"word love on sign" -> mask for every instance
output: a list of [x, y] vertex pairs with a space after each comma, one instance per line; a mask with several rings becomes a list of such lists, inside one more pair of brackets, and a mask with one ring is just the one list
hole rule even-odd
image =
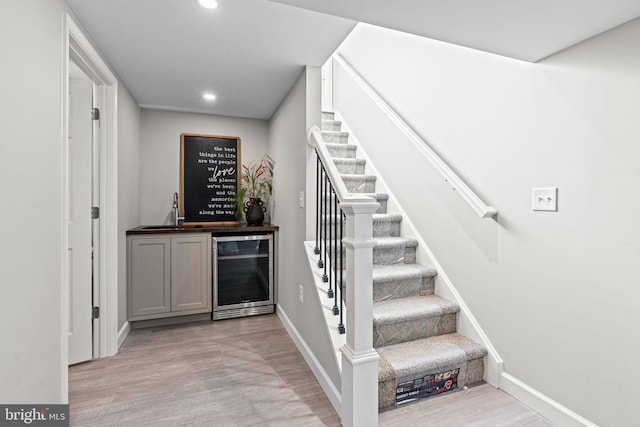
[[180, 215], [184, 217], [184, 222], [196, 225], [205, 225], [215, 223], [235, 223], [235, 195], [238, 191], [240, 179], [240, 137], [220, 136], [182, 133], [181, 138], [180, 183]]

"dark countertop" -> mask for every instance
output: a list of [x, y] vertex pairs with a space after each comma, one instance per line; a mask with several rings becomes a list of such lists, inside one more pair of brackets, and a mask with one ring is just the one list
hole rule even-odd
[[192, 225], [188, 224], [177, 227], [169, 225], [143, 225], [127, 230], [126, 235], [133, 235], [158, 234], [177, 233], [210, 232], [216, 234], [235, 234], [278, 231], [279, 227], [276, 225], [266, 223], [262, 225], [251, 225], [243, 224], [227, 223], [218, 225]]

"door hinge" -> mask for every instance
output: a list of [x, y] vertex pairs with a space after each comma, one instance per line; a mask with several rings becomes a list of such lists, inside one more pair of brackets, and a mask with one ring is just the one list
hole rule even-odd
[[91, 113], [92, 120], [100, 120], [100, 112], [99, 108], [92, 108]]
[[100, 311], [99, 307], [95, 306], [93, 307], [92, 308], [92, 319], [98, 319], [100, 316]]
[[94, 219], [98, 219], [100, 214], [100, 210], [99, 207], [92, 207], [91, 210], [91, 218]]

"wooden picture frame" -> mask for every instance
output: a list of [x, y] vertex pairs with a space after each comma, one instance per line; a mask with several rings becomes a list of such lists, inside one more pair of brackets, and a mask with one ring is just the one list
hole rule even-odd
[[180, 188], [179, 215], [184, 218], [184, 225], [221, 225], [238, 224], [235, 215], [235, 195], [240, 187], [241, 175], [241, 142], [239, 137], [186, 133], [182, 133], [180, 145]]

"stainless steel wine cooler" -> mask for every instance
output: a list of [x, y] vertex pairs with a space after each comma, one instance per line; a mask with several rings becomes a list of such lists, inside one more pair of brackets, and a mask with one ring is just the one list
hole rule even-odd
[[274, 246], [272, 233], [271, 234], [251, 235], [212, 237], [213, 279], [213, 316], [214, 320], [270, 313], [274, 313], [274, 273], [273, 258]]

